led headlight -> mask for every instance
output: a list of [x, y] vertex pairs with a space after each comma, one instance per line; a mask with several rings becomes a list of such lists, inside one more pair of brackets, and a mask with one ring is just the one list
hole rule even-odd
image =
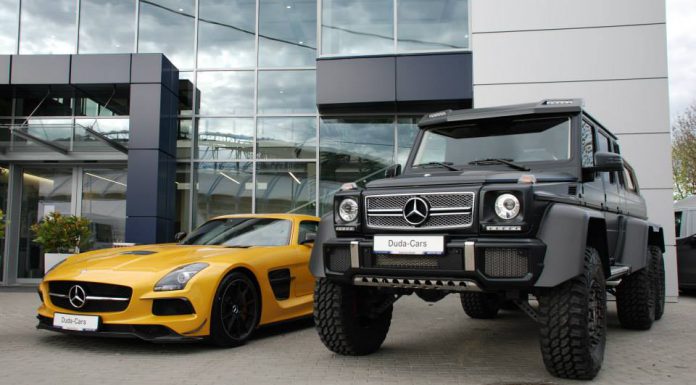
[[200, 271], [209, 266], [207, 263], [195, 263], [183, 266], [182, 266], [165, 275], [162, 279], [158, 281], [154, 288], [155, 291], [167, 291], [180, 290], [184, 289], [187, 283]]
[[519, 214], [520, 208], [520, 203], [518, 198], [511, 194], [507, 193], [499, 195], [495, 202], [495, 211], [498, 217], [505, 220], [514, 219]]
[[345, 222], [353, 222], [357, 218], [358, 214], [359, 208], [358, 204], [356, 200], [352, 198], [344, 198], [339, 205], [338, 210], [339, 217]]

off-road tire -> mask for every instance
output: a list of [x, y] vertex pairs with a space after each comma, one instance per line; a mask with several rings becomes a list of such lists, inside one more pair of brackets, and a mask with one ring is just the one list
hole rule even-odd
[[665, 303], [665, 274], [663, 256], [661, 251], [658, 247], [652, 246], [648, 249], [650, 250], [654, 278], [653, 281], [655, 285], [654, 293], [655, 295], [655, 319], [656, 321], [661, 319], [664, 313]]
[[519, 307], [514, 301], [510, 300], [503, 300], [502, 302], [501, 300], [499, 305], [501, 310], [512, 311], [520, 311]]
[[584, 256], [584, 273], [566, 282], [539, 295], [539, 312], [541, 324], [540, 335], [541, 351], [546, 368], [554, 376], [571, 379], [590, 380], [594, 378], [601, 368], [606, 342], [606, 298], [605, 279], [599, 254], [595, 249], [587, 247]]
[[476, 319], [492, 319], [497, 317], [500, 308], [500, 304], [498, 296], [494, 294], [475, 292], [462, 292], [460, 296], [462, 306], [466, 314], [470, 317]]
[[626, 329], [641, 330], [646, 330], [650, 329], [655, 319], [656, 311], [656, 293], [655, 275], [653, 268], [656, 266], [652, 260], [652, 253], [648, 249], [648, 254], [651, 258], [646, 267], [635, 272], [623, 278], [616, 290], [616, 303], [618, 316], [621, 326]]
[[392, 317], [393, 305], [383, 306], [377, 314], [370, 314], [374, 307], [365, 300], [377, 300], [384, 295], [374, 289], [343, 285], [321, 277], [316, 283], [314, 295], [314, 319], [317, 331], [321, 340], [329, 350], [342, 355], [357, 356], [370, 354], [378, 350], [387, 336]]

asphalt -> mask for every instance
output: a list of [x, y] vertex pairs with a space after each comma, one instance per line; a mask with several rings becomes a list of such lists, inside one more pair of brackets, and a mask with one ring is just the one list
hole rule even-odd
[[[520, 312], [503, 312], [497, 320], [471, 320], [463, 313], [457, 297], [452, 295], [435, 304], [428, 304], [415, 297], [404, 298], [397, 302], [391, 329], [383, 348], [375, 354], [362, 357], [343, 357], [329, 352], [321, 343], [310, 320], [303, 320], [259, 330], [254, 339], [244, 346], [232, 349], [220, 349], [204, 344], [153, 344], [137, 340], [108, 339], [67, 335], [36, 329], [35, 309], [38, 305], [38, 295], [20, 290], [0, 290], [0, 384], [87, 384], [91, 385], [132, 384], [400, 384], [574, 384], [581, 382], [556, 379], [545, 371], [539, 350], [537, 325]], [[676, 303], [667, 304], [666, 315], [650, 331], [642, 332], [622, 330], [618, 324], [614, 303], [610, 303], [609, 331], [604, 367], [592, 384], [696, 384], [696, 297], [683, 297]]]

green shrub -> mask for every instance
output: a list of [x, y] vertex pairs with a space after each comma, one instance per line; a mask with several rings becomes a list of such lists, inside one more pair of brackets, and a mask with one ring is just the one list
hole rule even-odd
[[87, 249], [90, 245], [90, 240], [91, 232], [89, 227], [90, 223], [88, 219], [71, 215], [65, 216], [57, 212], [51, 212], [41, 221], [31, 226], [31, 228], [35, 235], [34, 242], [38, 243], [44, 248], [44, 252], [55, 253], [71, 253], [78, 252], [82, 249]]

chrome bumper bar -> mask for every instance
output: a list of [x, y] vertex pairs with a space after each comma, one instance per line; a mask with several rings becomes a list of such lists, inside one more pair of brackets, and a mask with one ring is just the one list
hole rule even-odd
[[457, 279], [437, 279], [415, 278], [382, 277], [370, 276], [364, 276], [358, 275], [354, 277], [354, 284], [358, 286], [365, 286], [412, 289], [432, 289], [452, 292], [473, 291], [482, 291], [477, 283], [471, 280]]

